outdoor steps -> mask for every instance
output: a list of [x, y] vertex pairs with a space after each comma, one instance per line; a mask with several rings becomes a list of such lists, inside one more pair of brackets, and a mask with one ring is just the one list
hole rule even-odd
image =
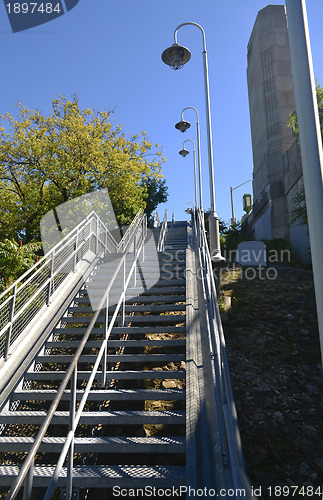
[[[157, 334], [162, 333], [185, 333], [185, 327], [175, 326], [166, 326], [162, 327], [158, 326], [150, 327], [138, 327], [128, 326], [126, 327], [113, 327], [111, 333], [114, 334], [124, 334], [139, 335], [155, 333]], [[67, 333], [73, 335], [84, 335], [86, 328], [84, 327], [73, 327], [68, 329], [62, 328], [55, 328], [53, 331], [54, 334], [60, 334], [64, 335]], [[92, 329], [92, 334], [102, 334], [102, 328], [98, 327]]]
[[[134, 401], [154, 400], [159, 401], [185, 400], [185, 390], [175, 389], [95, 389], [94, 391], [90, 391], [88, 399], [90, 401], [123, 401], [127, 400], [127, 402]], [[39, 390], [18, 390], [13, 393], [12, 401], [51, 401], [55, 398], [56, 390], [52, 389], [43, 389]], [[70, 390], [65, 390], [61, 401], [70, 401]], [[82, 398], [83, 391], [77, 389], [76, 396], [77, 402]]]
[[[130, 410], [128, 411], [84, 411], [81, 415], [80, 424], [88, 424], [95, 425], [99, 424], [108, 425], [121, 425], [160, 424], [181, 425], [185, 423], [185, 412], [181, 411], [140, 411]], [[38, 425], [42, 423], [46, 416], [46, 411], [7, 411], [0, 414], [0, 424], [9, 424], [13, 423], [26, 424], [33, 424]], [[69, 421], [69, 412], [65, 411], [56, 411], [53, 418], [52, 423], [55, 424], [68, 425]]]
[[[75, 452], [86, 453], [108, 453], [125, 453], [183, 453], [185, 450], [185, 438], [179, 437], [127, 437], [129, 436], [119, 437], [100, 436], [96, 437], [76, 437], [74, 441]], [[11, 452], [22, 452], [29, 451], [34, 442], [34, 438], [26, 436], [14, 437], [0, 437], [0, 453]], [[65, 437], [44, 437], [38, 451], [46, 453], [60, 453], [65, 442]]]
[[[127, 289], [124, 324], [120, 324], [122, 316], [118, 315], [107, 344], [105, 387], [101, 387], [102, 377], [102, 362], [90, 391], [86, 411], [82, 412], [80, 423], [90, 434], [92, 428], [101, 428], [100, 434], [87, 437], [75, 434], [75, 452], [83, 455], [96, 454], [99, 461], [97, 466], [82, 466], [76, 463], [73, 472], [73, 487], [110, 488], [119, 484], [123, 487], [137, 487], [149, 485], [162, 487], [185, 485], [185, 380], [186, 342], [185, 337], [186, 303], [185, 256], [187, 241], [185, 228], [180, 228], [181, 234], [175, 236], [177, 228], [169, 228], [166, 234], [165, 251], [158, 254], [159, 272], [155, 271], [156, 255], [146, 250], [144, 262], [140, 262], [141, 269], [149, 279], [159, 278], [148, 290], [142, 285], [138, 275], [137, 288], [132, 285]], [[45, 419], [45, 410], [55, 398], [56, 391], [92, 318], [93, 312], [89, 294], [86, 285], [79, 291], [26, 372], [23, 383], [19, 384], [11, 396], [11, 406], [0, 412], [0, 425], [40, 425]], [[49, 472], [53, 471], [56, 454], [61, 450], [69, 421], [68, 409], [71, 393], [68, 385], [50, 425], [52, 434], [44, 439], [40, 449], [48, 463], [46, 467], [36, 463], [34, 471], [34, 487], [48, 486]], [[80, 401], [86, 381], [90, 378], [91, 368], [96, 358], [95, 353], [101, 346], [106, 316], [102, 309], [78, 363], [76, 400]], [[21, 435], [6, 435], [6, 426], [0, 438], [0, 453], [15, 453], [26, 452], [32, 445], [33, 437], [24, 433], [23, 428]], [[0, 470], [0, 485], [10, 485], [18, 470], [16, 466], [1, 465]], [[96, 280], [94, 295], [98, 297], [106, 289], [107, 278], [101, 275], [99, 266], [90, 279]], [[148, 428], [155, 425], [163, 428], [153, 436], [145, 434]], [[66, 468], [62, 468], [58, 485], [65, 487]], [[177, 465], [162, 465], [174, 454]], [[111, 303], [116, 298], [112, 289], [109, 299]], [[115, 305], [109, 306], [109, 322]], [[122, 435], [114, 435], [116, 428]], [[128, 270], [132, 263], [129, 257]], [[109, 256], [106, 262], [115, 257]], [[107, 456], [111, 461], [106, 464]]]
[[[178, 487], [185, 485], [185, 467], [181, 466], [166, 466], [162, 465], [158, 466], [107, 466], [101, 465], [97, 466], [89, 465], [87, 466], [77, 466], [73, 468], [73, 487], [78, 488], [82, 487], [107, 489], [115, 487], [124, 488], [132, 488], [134, 487], [143, 488], [147, 486], [147, 478], [149, 478], [149, 486], [157, 488], [163, 488], [171, 486]], [[34, 471], [34, 483], [36, 487], [46, 487], [54, 472], [55, 467], [47, 465], [45, 466], [35, 466]], [[18, 474], [20, 468], [16, 466], [0, 466], [0, 484], [4, 486], [11, 486], [14, 477]], [[58, 480], [58, 486], [64, 487], [66, 483], [67, 472], [66, 467], [63, 467]]]
[[[107, 362], [118, 362], [122, 361], [122, 363], [159, 363], [176, 362], [185, 361], [185, 353], [179, 354], [127, 354], [122, 353], [118, 354], [107, 354]], [[69, 363], [73, 360], [74, 356], [73, 354], [69, 355], [63, 355], [59, 354], [47, 355], [38, 355], [35, 359], [37, 363]], [[79, 359], [79, 363], [94, 363], [96, 359], [96, 355], [82, 355]]]
[[[186, 379], [186, 372], [182, 370], [165, 370], [161, 371], [149, 370], [131, 370], [123, 371], [117, 370], [119, 371], [107, 371], [106, 376], [107, 380], [128, 380], [151, 379]], [[25, 380], [39, 380], [43, 381], [54, 380], [59, 380], [63, 379], [65, 375], [65, 371], [44, 371], [42, 372], [27, 372], [25, 376]], [[78, 380], [86, 380], [90, 377], [91, 373], [90, 371], [78, 371], [77, 376]], [[101, 380], [101, 372], [96, 374], [95, 380]], [[1, 422], [1, 413], [0, 415], [0, 424]]]

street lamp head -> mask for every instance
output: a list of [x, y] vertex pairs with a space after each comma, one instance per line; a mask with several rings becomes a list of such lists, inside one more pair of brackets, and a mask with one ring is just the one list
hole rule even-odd
[[183, 157], [186, 157], [189, 153], [189, 151], [184, 148], [178, 153]]
[[182, 132], [184, 132], [191, 126], [190, 122], [189, 122], [182, 120], [176, 124], [175, 127], [177, 129], [181, 131]]
[[161, 56], [164, 63], [168, 65], [175, 70], [180, 69], [190, 60], [191, 54], [189, 50], [185, 47], [181, 46], [177, 43], [174, 43], [172, 46], [164, 50]]

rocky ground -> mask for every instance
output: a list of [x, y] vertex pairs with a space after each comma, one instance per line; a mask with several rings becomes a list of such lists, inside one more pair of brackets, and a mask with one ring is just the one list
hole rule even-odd
[[[261, 487], [262, 498], [322, 498], [323, 472], [323, 382], [312, 273], [310, 270], [291, 267], [276, 267], [266, 278], [264, 272], [253, 279], [247, 279], [238, 269], [222, 273], [222, 289], [225, 295], [232, 297], [232, 306], [227, 313], [221, 306], [231, 376], [246, 466], [252, 485], [257, 488]], [[278, 490], [274, 491], [275, 486], [285, 486], [285, 490]], [[298, 486], [297, 490], [286, 487]]]

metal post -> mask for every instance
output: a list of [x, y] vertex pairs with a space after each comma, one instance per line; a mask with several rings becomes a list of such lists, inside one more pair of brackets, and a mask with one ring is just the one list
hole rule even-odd
[[230, 187], [231, 201], [232, 214], [231, 223], [232, 225], [235, 224], [236, 221], [235, 220], [234, 212], [233, 195], [233, 189], [234, 188]]
[[198, 200], [197, 193], [197, 181], [196, 162], [196, 157], [195, 144], [193, 140], [185, 140], [183, 143], [183, 149], [186, 142], [191, 142], [193, 145], [193, 154], [194, 172], [194, 180], [195, 198], [195, 207], [199, 206], [198, 205], [197, 198]]
[[9, 328], [8, 333], [6, 338], [6, 342], [4, 352], [4, 358], [6, 361], [9, 355], [9, 350], [10, 346], [11, 336], [13, 325], [13, 321], [15, 309], [15, 305], [17, 292], [17, 283], [13, 288], [12, 299], [10, 308], [9, 323]]
[[307, 17], [305, 0], [286, 0], [286, 4], [290, 45], [297, 115], [298, 121], [304, 182], [308, 219], [314, 280], [322, 358], [323, 359], [323, 275], [321, 268], [323, 256], [323, 156], [319, 117], [317, 104], [314, 75]]
[[[184, 108], [182, 112], [182, 121], [183, 119], [183, 114], [186, 109], [192, 109], [196, 112], [197, 122], [196, 121], [197, 129], [197, 149], [198, 163], [199, 183], [199, 196], [200, 206], [201, 210], [203, 210], [202, 189], [202, 180], [201, 161], [200, 140], [200, 133], [199, 118], [199, 114], [197, 109], [189, 106], [189, 107]], [[197, 204], [196, 207], [198, 206]]]
[[[136, 234], [134, 234], [134, 261], [136, 264], [137, 243], [137, 241]], [[137, 265], [135, 265], [134, 270], [134, 288], [136, 288], [137, 282]]]
[[143, 218], [142, 223], [142, 260], [144, 263], [145, 257], [145, 247], [144, 242], [145, 240], [147, 227], [145, 226], [146, 222], [146, 220], [147, 219]]
[[126, 254], [124, 259], [123, 266], [123, 296], [122, 311], [122, 315], [121, 326], [124, 326], [125, 318], [125, 292], [126, 274]]
[[51, 291], [53, 279], [54, 268], [55, 250], [53, 250], [52, 255], [52, 257], [50, 269], [50, 275], [47, 292], [47, 298], [46, 305], [49, 306], [50, 302], [51, 295]]
[[214, 172], [213, 159], [212, 133], [211, 122], [210, 102], [209, 87], [208, 66], [206, 44], [205, 33], [203, 29], [199, 24], [191, 22], [187, 23], [183, 23], [176, 28], [174, 35], [174, 41], [177, 42], [177, 38], [176, 33], [179, 28], [185, 25], [192, 25], [197, 27], [201, 30], [203, 39], [203, 53], [204, 82], [205, 96], [206, 114], [208, 146], [209, 179], [210, 189], [210, 196], [211, 212], [209, 218], [210, 250], [211, 257], [214, 262], [225, 260], [221, 255], [220, 245], [219, 224], [219, 219], [216, 211], [215, 204]]
[[33, 482], [34, 464], [33, 462], [30, 467], [27, 475], [25, 479], [24, 485], [23, 496], [23, 500], [31, 500]]
[[73, 437], [69, 449], [67, 464], [66, 492], [66, 496], [67, 500], [69, 500], [72, 498], [73, 488], [73, 465], [74, 443], [74, 431], [75, 417], [76, 401], [77, 379], [77, 365], [73, 372], [70, 382], [70, 403], [69, 426], [69, 430], [73, 432]]
[[74, 250], [75, 254], [74, 252], [73, 267], [73, 272], [75, 272], [76, 268], [77, 260], [77, 256], [78, 240], [79, 228], [77, 228], [75, 237]]
[[[106, 298], [106, 299], [104, 319], [104, 327], [103, 340], [104, 342], [107, 338], [107, 334], [109, 323], [109, 292]], [[106, 370], [107, 360], [107, 343], [105, 346], [104, 353], [102, 357], [102, 372], [101, 383], [101, 387], [104, 388], [106, 384], [106, 374], [107, 368]]]

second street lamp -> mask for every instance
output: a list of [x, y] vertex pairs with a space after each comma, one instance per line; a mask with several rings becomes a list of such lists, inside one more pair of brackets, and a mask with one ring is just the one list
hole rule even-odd
[[204, 82], [205, 92], [206, 114], [207, 127], [208, 147], [209, 177], [210, 185], [210, 194], [211, 212], [209, 218], [210, 248], [211, 257], [213, 261], [218, 262], [225, 260], [221, 255], [219, 231], [219, 219], [216, 212], [215, 203], [214, 175], [213, 162], [212, 134], [211, 127], [210, 99], [209, 94], [209, 88], [208, 67], [205, 34], [203, 29], [199, 24], [192, 22], [187, 22], [179, 25], [174, 32], [174, 44], [170, 47], [164, 50], [162, 54], [162, 61], [174, 69], [179, 69], [190, 60], [190, 51], [185, 47], [179, 45], [177, 41], [177, 32], [182, 26], [190, 25], [199, 28], [202, 34], [203, 44], [203, 52]]
[[183, 148], [179, 153], [181, 156], [186, 157], [189, 153], [190, 152], [186, 149], [185, 148], [185, 143], [190, 142], [193, 144], [193, 151], [194, 171], [194, 176], [195, 196], [195, 206], [197, 209], [197, 184], [196, 165], [196, 156], [195, 145], [194, 141], [190, 140], [186, 140], [183, 144]]
[[201, 164], [200, 141], [199, 115], [198, 111], [196, 108], [192, 107], [188, 107], [184, 108], [181, 114], [181, 121], [176, 124], [174, 127], [182, 132], [185, 132], [190, 126], [192, 124], [188, 123], [190, 122], [184, 121], [183, 114], [185, 110], [190, 109], [194, 110], [196, 112], [197, 128], [197, 146], [198, 166], [199, 188], [199, 193], [200, 209], [203, 210], [202, 191], [202, 181]]

